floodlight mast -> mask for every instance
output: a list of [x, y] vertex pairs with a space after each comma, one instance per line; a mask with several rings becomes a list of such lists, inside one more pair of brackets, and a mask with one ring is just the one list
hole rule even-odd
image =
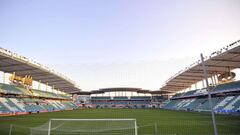
[[214, 135], [218, 135], [217, 127], [216, 126], [215, 115], [212, 103], [211, 95], [209, 87], [208, 77], [207, 76], [207, 72], [204, 59], [202, 52], [200, 55], [202, 63], [203, 73], [204, 71], [204, 76], [206, 83], [206, 88], [208, 95], [209, 106], [211, 110], [212, 119], [214, 130]]

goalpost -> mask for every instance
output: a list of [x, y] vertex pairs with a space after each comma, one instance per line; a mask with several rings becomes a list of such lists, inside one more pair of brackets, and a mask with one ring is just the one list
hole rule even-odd
[[60, 135], [58, 134], [65, 135], [63, 134], [70, 135], [74, 135], [78, 134], [79, 135], [136, 135], [138, 134], [137, 129], [137, 124], [136, 119], [50, 119], [49, 122], [41, 126], [34, 128], [31, 129], [31, 135]]

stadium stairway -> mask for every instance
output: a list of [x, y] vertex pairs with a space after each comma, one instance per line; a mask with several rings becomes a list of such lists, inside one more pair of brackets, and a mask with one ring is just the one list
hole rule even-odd
[[234, 111], [232, 112], [238, 111], [238, 109], [240, 105], [240, 96], [235, 96], [234, 100], [233, 98], [232, 101], [223, 108], [223, 111], [229, 112], [230, 111]]
[[229, 96], [227, 97], [217, 104], [214, 108], [216, 110], [221, 110], [222, 109], [229, 103], [234, 99], [234, 96]]
[[3, 106], [5, 106], [9, 111], [10, 112], [16, 112], [20, 111], [18, 107], [17, 107], [10, 101], [6, 98], [4, 98], [0, 97], [0, 100]]
[[19, 111], [23, 111], [21, 112], [25, 111], [24, 106], [23, 104], [19, 102], [16, 98], [11, 98], [7, 99], [10, 100], [13, 104], [19, 108]]
[[10, 112], [9, 108], [6, 107], [3, 102], [2, 98], [0, 98], [0, 113], [6, 113]]

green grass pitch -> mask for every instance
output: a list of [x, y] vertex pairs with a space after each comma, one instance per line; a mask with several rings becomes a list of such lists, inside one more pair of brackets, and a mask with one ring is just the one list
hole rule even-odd
[[[9, 130], [11, 123], [13, 126], [12, 131], [12, 135], [26, 135], [30, 134], [28, 127], [34, 127], [39, 126], [47, 122], [51, 118], [79, 119], [85, 119], [122, 118], [137, 118], [138, 130], [139, 135], [212, 135], [213, 131], [210, 113], [185, 112], [181, 111], [175, 111], [156, 109], [84, 109], [80, 110], [66, 111], [37, 114], [17, 116], [5, 117], [0, 117], [0, 135], [9, 135]], [[217, 126], [219, 131], [219, 135], [240, 135], [240, 116], [222, 115], [216, 115]]]

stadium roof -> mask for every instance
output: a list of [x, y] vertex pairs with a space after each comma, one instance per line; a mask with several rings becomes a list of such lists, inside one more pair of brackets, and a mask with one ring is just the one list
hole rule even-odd
[[151, 94], [166, 94], [170, 92], [164, 91], [155, 91], [147, 90], [139, 88], [135, 88], [121, 87], [120, 88], [118, 87], [115, 88], [105, 88], [97, 90], [88, 91], [84, 91], [74, 92], [72, 94], [86, 95], [97, 94], [102, 94], [106, 92], [134, 92], [138, 93]]
[[145, 91], [140, 88], [134, 88], [120, 87], [122, 88], [115, 87], [117, 88], [103, 88], [98, 90], [94, 90], [86, 92], [87, 91], [82, 92], [84, 91], [76, 92], [71, 93], [74, 94], [87, 95], [96, 94], [102, 94], [106, 92], [135, 92], [142, 93]]
[[[208, 77], [212, 77], [212, 76], [221, 74], [232, 70], [238, 68], [240, 68], [240, 40], [237, 41], [225, 47], [224, 47], [218, 51], [214, 52], [208, 57], [204, 57]], [[186, 69], [180, 71], [169, 79], [166, 82], [160, 89], [160, 91], [167, 91], [172, 92], [174, 93], [190, 87], [191, 85], [196, 83], [204, 79], [204, 77], [202, 65], [200, 60], [198, 60], [198, 61], [185, 68]]]
[[55, 71], [32, 60], [25, 57], [12, 52], [2, 48], [0, 48], [0, 70], [7, 73], [11, 73], [15, 72], [16, 74], [17, 75], [22, 76], [29, 75], [33, 77], [33, 80], [38, 81], [42, 80], [40, 81], [43, 83], [48, 83], [49, 86], [54, 86], [54, 89], [58, 89], [65, 92], [69, 93], [75, 91], [80, 91], [80, 88], [76, 85], [77, 84], [62, 74]]

